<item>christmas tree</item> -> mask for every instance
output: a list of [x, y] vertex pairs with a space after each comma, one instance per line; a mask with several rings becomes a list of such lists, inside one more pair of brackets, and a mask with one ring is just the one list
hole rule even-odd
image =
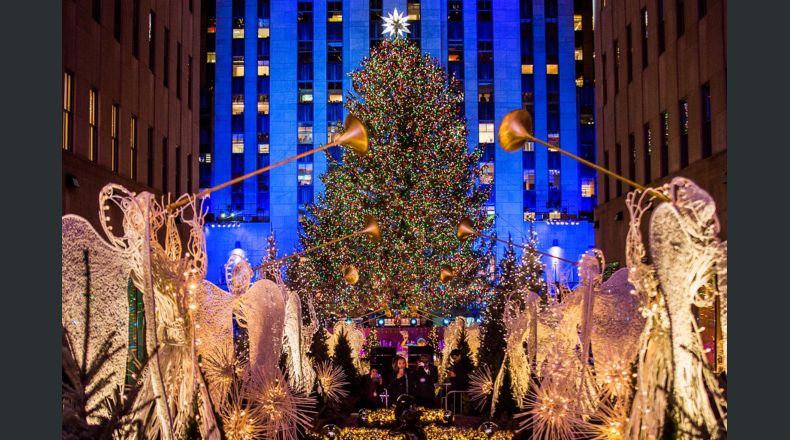
[[308, 355], [312, 362], [314, 369], [323, 362], [330, 360], [328, 345], [327, 344], [327, 333], [323, 328], [319, 327], [313, 336], [309, 350]]
[[364, 360], [370, 360], [372, 350], [378, 346], [379, 342], [377, 332], [377, 330], [374, 326], [369, 332], [363, 345], [363, 349], [365, 353], [365, 357]]
[[516, 277], [518, 266], [512, 240], [508, 239], [506, 251], [499, 265], [499, 282], [487, 308], [481, 330], [482, 336], [479, 359], [482, 365], [487, 365], [494, 374], [499, 371], [503, 361], [506, 345], [506, 333], [505, 324], [503, 320], [507, 297], [518, 289]]
[[529, 248], [524, 250], [521, 257], [521, 263], [518, 272], [518, 278], [519, 288], [523, 290], [525, 289], [533, 292], [542, 297], [546, 295], [546, 282], [544, 278], [544, 265], [541, 259], [541, 255], [536, 251], [538, 244], [537, 234], [534, 230], [532, 224], [530, 224], [530, 237], [528, 243]]
[[261, 261], [262, 268], [260, 270], [260, 279], [268, 279], [277, 282], [280, 275], [280, 265], [266, 265], [266, 263], [276, 260], [278, 251], [274, 231], [272, 231], [267, 238], [267, 249], [266, 254]]
[[[479, 298], [481, 291], [477, 283], [477, 274], [484, 261], [475, 243], [461, 247], [455, 234], [458, 222], [468, 216], [480, 230], [490, 226], [482, 208], [490, 193], [488, 187], [478, 185], [480, 148], [469, 154], [466, 125], [458, 110], [463, 98], [458, 82], [448, 76], [435, 59], [422, 54], [414, 44], [403, 38], [385, 39], [351, 76], [354, 91], [347, 94], [345, 106], [366, 125], [369, 136], [369, 153], [363, 157], [347, 154], [338, 162], [328, 157], [331, 166], [322, 178], [326, 190], [309, 209], [300, 240], [304, 248], [320, 244], [360, 229], [365, 215], [373, 215], [379, 220], [383, 238], [379, 244], [360, 236], [312, 253], [308, 261], [310, 282], [317, 297], [317, 310], [320, 315], [353, 316], [388, 306], [399, 308], [411, 306], [426, 310], [446, 310]], [[355, 264], [361, 275], [359, 282], [351, 287], [343, 281], [340, 268], [345, 264]], [[449, 264], [457, 273], [455, 280], [445, 287], [437, 277], [443, 264]]]
[[357, 380], [357, 371], [354, 365], [351, 352], [351, 348], [346, 334], [341, 328], [334, 351], [332, 362], [342, 368], [346, 376], [347, 381], [351, 384], [355, 384]]

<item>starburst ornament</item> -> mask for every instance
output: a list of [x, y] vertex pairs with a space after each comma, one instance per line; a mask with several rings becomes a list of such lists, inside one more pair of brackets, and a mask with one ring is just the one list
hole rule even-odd
[[401, 37], [410, 32], [407, 28], [409, 25], [407, 16], [401, 13], [400, 14], [396, 7], [393, 12], [386, 17], [382, 17], [384, 24], [384, 29], [383, 34], [386, 35], [388, 34], [393, 37]]

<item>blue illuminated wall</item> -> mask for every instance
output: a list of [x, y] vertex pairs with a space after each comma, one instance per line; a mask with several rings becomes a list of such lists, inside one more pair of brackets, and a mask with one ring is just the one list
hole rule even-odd
[[[480, 165], [488, 167], [493, 191], [486, 210], [495, 217], [495, 230], [499, 237], [525, 241], [531, 223], [539, 235], [540, 249], [573, 260], [593, 245], [592, 211], [594, 206], [595, 174], [575, 162], [538, 146], [527, 146], [524, 152], [506, 153], [496, 143], [497, 124], [510, 109], [527, 108], [534, 116], [536, 136], [559, 144], [568, 151], [594, 160], [594, 129], [592, 123], [592, 68], [592, 44], [582, 41], [581, 27], [592, 25], [592, 9], [584, 1], [562, 0], [341, 0], [217, 0], [215, 23], [215, 84], [213, 95], [214, 133], [211, 148], [201, 154], [201, 175], [210, 175], [211, 186], [327, 142], [335, 126], [345, 115], [341, 100], [351, 85], [347, 73], [356, 68], [382, 36], [379, 16], [395, 9], [409, 13], [412, 31], [422, 50], [438, 59], [463, 82], [470, 148], [482, 143], [486, 151]], [[212, 220], [208, 225], [209, 280], [219, 282], [223, 266], [233, 248], [241, 245], [252, 264], [259, 262], [265, 251], [266, 234], [274, 230], [281, 255], [292, 252], [298, 244], [299, 216], [323, 189], [319, 176], [326, 170], [326, 158], [321, 154], [279, 167], [263, 176], [212, 194], [210, 201]]]

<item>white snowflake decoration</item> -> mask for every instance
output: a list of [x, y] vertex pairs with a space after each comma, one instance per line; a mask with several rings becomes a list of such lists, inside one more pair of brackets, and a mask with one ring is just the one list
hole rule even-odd
[[400, 14], [396, 7], [392, 13], [387, 15], [387, 17], [381, 17], [384, 21], [384, 29], [383, 34], [386, 35], [388, 34], [393, 37], [401, 37], [411, 32], [407, 29], [409, 25], [407, 16], [401, 13]]

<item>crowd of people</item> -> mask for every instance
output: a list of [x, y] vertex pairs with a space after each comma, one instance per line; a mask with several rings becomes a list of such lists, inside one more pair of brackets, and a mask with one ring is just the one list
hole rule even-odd
[[[413, 396], [417, 405], [427, 408], [434, 408], [438, 406], [437, 390], [440, 389], [438, 369], [433, 363], [430, 354], [422, 353], [416, 365], [409, 367], [406, 359], [402, 356], [393, 357], [391, 378], [388, 382], [377, 368], [371, 368], [369, 373], [364, 379], [363, 386], [364, 394], [361, 398], [361, 407], [373, 409], [393, 405], [401, 395], [409, 395]], [[466, 391], [469, 386], [469, 375], [472, 370], [472, 365], [469, 359], [462, 355], [461, 351], [457, 349], [450, 352], [451, 364], [447, 371], [447, 379], [449, 383], [449, 391]], [[387, 397], [386, 401], [382, 398], [383, 394]]]

